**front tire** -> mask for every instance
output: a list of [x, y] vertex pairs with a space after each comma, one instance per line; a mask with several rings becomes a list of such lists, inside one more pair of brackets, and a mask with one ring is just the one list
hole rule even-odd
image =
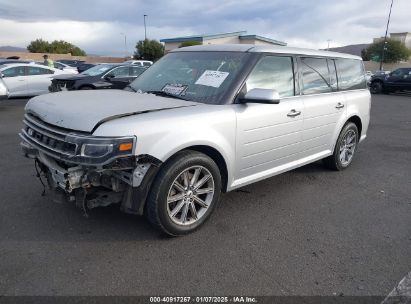
[[162, 232], [170, 236], [177, 236], [187, 234], [192, 232], [202, 225], [210, 216], [218, 204], [221, 192], [221, 176], [217, 165], [211, 158], [204, 154], [196, 151], [187, 150], [179, 152], [175, 155], [163, 165], [155, 179], [150, 191], [146, 206], [146, 216], [149, 222], [156, 228]]
[[343, 128], [337, 140], [334, 151], [333, 155], [328, 157], [323, 160], [324, 164], [330, 169], [340, 171], [345, 169], [351, 165], [354, 156], [359, 139], [359, 134], [357, 126], [353, 122], [348, 122]]
[[380, 81], [375, 81], [371, 83], [370, 88], [370, 92], [373, 94], [379, 94], [383, 93], [383, 88], [384, 90], [383, 83]]

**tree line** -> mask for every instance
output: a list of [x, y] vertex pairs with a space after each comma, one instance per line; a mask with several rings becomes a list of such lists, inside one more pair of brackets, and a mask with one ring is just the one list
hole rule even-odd
[[73, 56], [86, 56], [86, 52], [78, 47], [70, 43], [63, 40], [55, 40], [51, 42], [41, 39], [36, 39], [36, 40], [29, 42], [31, 43], [27, 46], [27, 50], [32, 53], [45, 53], [62, 54], [66, 54], [70, 53]]
[[396, 63], [402, 61], [407, 61], [411, 54], [411, 50], [407, 48], [404, 44], [397, 40], [387, 38], [386, 42], [382, 39], [369, 45], [367, 48], [361, 51], [361, 56], [364, 61], [368, 61], [372, 60], [373, 61], [380, 62], [382, 58], [383, 47], [385, 48], [383, 62], [386, 63]]

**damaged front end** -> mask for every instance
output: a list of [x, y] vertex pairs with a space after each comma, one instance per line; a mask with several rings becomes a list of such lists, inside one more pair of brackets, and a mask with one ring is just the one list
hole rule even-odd
[[85, 132], [76, 132], [51, 125], [44, 122], [31, 114], [26, 114], [23, 121], [24, 127], [19, 135], [22, 139], [21, 146], [26, 157], [33, 158], [39, 171], [38, 176], [44, 175], [50, 188], [54, 193], [71, 201], [75, 201], [77, 206], [83, 209], [86, 214], [88, 209], [102, 206], [107, 206], [111, 204], [120, 204], [122, 211], [135, 214], [142, 214], [150, 183], [153, 179], [161, 162], [153, 157], [144, 155], [140, 156], [135, 156], [137, 140], [135, 136], [119, 137], [97, 137]]

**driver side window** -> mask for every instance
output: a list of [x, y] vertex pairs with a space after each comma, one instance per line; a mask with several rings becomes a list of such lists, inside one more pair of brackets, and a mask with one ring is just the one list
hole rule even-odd
[[294, 88], [293, 65], [292, 58], [284, 56], [265, 56], [258, 62], [249, 76], [246, 82], [246, 88], [247, 92], [254, 88], [269, 89], [273, 89], [277, 91], [281, 97], [294, 96]]

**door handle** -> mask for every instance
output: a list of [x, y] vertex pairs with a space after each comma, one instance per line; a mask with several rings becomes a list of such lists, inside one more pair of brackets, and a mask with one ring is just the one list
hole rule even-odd
[[344, 108], [344, 104], [343, 104], [339, 102], [338, 102], [336, 106], [334, 106], [338, 109]]
[[294, 109], [293, 109], [286, 115], [289, 117], [295, 117], [301, 114], [301, 111], [297, 111]]

